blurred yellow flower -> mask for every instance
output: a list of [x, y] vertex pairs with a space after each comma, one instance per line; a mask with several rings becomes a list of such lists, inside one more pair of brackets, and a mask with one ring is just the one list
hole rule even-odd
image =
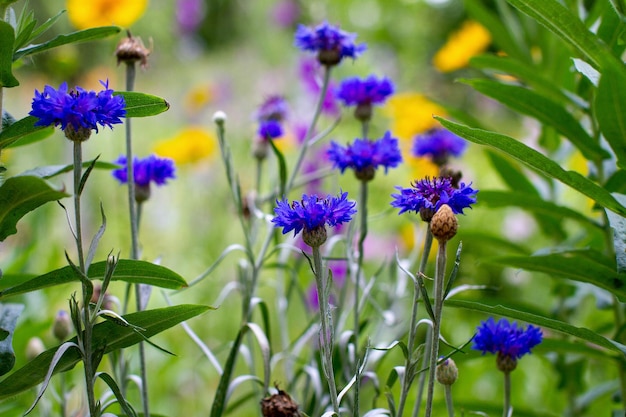
[[470, 58], [484, 51], [491, 44], [491, 36], [487, 29], [475, 21], [466, 21], [458, 31], [451, 34], [446, 43], [435, 55], [433, 59], [434, 66], [441, 72], [450, 72], [465, 67], [469, 62]]
[[418, 93], [408, 92], [396, 94], [389, 99], [384, 107], [384, 111], [387, 116], [391, 118], [391, 128], [393, 135], [404, 141], [411, 141], [415, 135], [420, 134], [440, 124], [432, 117], [434, 115], [445, 116], [446, 112], [443, 108], [429, 100], [426, 97]]
[[217, 140], [215, 136], [200, 127], [191, 126], [184, 129], [171, 138], [160, 141], [155, 144], [154, 150], [157, 155], [170, 158], [179, 165], [198, 162], [200, 160], [211, 156], [215, 153], [217, 145], [216, 144]]
[[196, 113], [204, 109], [208, 105], [214, 101], [216, 95], [215, 88], [212, 84], [204, 83], [193, 86], [187, 93], [185, 97], [185, 105], [186, 109], [192, 113]]
[[142, 16], [145, 11], [147, 4], [147, 0], [67, 0], [67, 9], [69, 18], [72, 24], [79, 29], [84, 29], [101, 26], [116, 25], [127, 28]]

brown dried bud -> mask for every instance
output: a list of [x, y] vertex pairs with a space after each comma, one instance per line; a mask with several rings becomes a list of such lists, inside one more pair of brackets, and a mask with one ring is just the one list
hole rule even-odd
[[517, 359], [508, 355], [503, 355], [499, 351], [497, 355], [496, 362], [497, 368], [501, 371], [505, 373], [509, 373], [514, 370], [517, 366]]
[[456, 217], [450, 207], [446, 204], [443, 204], [432, 218], [430, 225], [431, 231], [434, 237], [441, 243], [446, 242], [456, 235], [458, 224]]
[[118, 65], [123, 62], [130, 64], [140, 61], [141, 68], [145, 69], [147, 66], [147, 59], [150, 54], [151, 50], [145, 47], [140, 37], [133, 37], [129, 31], [128, 36], [124, 38], [118, 43], [115, 54], [116, 54]]
[[267, 398], [262, 399], [260, 403], [261, 405], [262, 415], [265, 417], [300, 417], [300, 414], [298, 410], [298, 404], [285, 392], [279, 389], [277, 394], [274, 394]]
[[304, 228], [302, 234], [302, 238], [304, 243], [312, 247], [318, 247], [322, 245], [327, 239], [327, 232], [325, 226], [321, 226], [311, 230]]
[[436, 372], [436, 378], [439, 383], [443, 385], [452, 385], [457, 380], [458, 376], [458, 369], [454, 361], [450, 357], [437, 365]]

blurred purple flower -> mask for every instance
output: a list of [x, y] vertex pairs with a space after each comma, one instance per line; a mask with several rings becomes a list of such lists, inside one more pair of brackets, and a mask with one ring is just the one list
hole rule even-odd
[[329, 66], [338, 64], [345, 57], [356, 58], [367, 49], [365, 44], [355, 44], [357, 35], [343, 31], [336, 26], [331, 25], [325, 21], [313, 28], [302, 25], [299, 25], [295, 34], [295, 45], [303, 51], [317, 52], [317, 56], [318, 60], [321, 64]]
[[260, 123], [264, 121], [274, 120], [280, 122], [285, 120], [287, 116], [288, 108], [287, 103], [283, 96], [277, 95], [268, 96], [264, 101], [259, 107], [256, 113], [256, 118]]
[[60, 126], [63, 131], [70, 125], [76, 132], [82, 129], [98, 131], [98, 125], [112, 127], [112, 125], [122, 123], [121, 118], [126, 116], [125, 103], [123, 96], [113, 96], [113, 90], [108, 88], [108, 82], [101, 82], [105, 89], [97, 93], [93, 91], [87, 91], [79, 87], [68, 92], [67, 82], [62, 83], [57, 91], [47, 84], [44, 88], [43, 94], [36, 90], [32, 105], [32, 109], [29, 114], [39, 119], [34, 126], [47, 126], [51, 125]]
[[437, 128], [429, 131], [424, 134], [415, 137], [412, 150], [413, 154], [418, 157], [429, 156], [436, 164], [441, 165], [445, 164], [450, 156], [458, 157], [462, 155], [467, 145], [466, 141], [448, 130], [443, 128]]
[[196, 31], [204, 19], [206, 11], [204, 0], [177, 0], [176, 5], [176, 19], [179, 29], [182, 34], [190, 34]]
[[395, 187], [400, 190], [400, 194], [393, 194], [394, 201], [390, 204], [394, 207], [400, 208], [399, 214], [409, 211], [413, 211], [419, 214], [421, 210], [426, 210], [431, 212], [431, 216], [444, 204], [449, 205], [455, 214], [463, 214], [463, 209], [468, 207], [476, 202], [475, 194], [479, 191], [473, 189], [468, 185], [461, 183], [458, 189], [453, 187], [450, 177], [438, 177], [430, 178], [426, 178], [412, 183], [412, 188]]
[[[320, 71], [321, 67], [317, 61], [313, 59], [305, 58], [300, 61], [299, 68], [299, 75], [307, 91], [314, 95], [319, 95], [321, 88], [321, 84]], [[322, 112], [327, 115], [332, 116], [338, 116], [340, 113], [340, 109], [333, 91], [336, 91], [336, 84], [331, 80], [322, 104]]]
[[501, 357], [505, 357], [515, 361], [526, 354], [530, 354], [532, 348], [542, 342], [542, 333], [540, 328], [529, 325], [526, 330], [518, 326], [516, 322], [510, 323], [505, 319], [501, 319], [496, 323], [492, 316], [488, 320], [481, 323], [473, 340], [473, 349], [488, 353], [497, 354]]
[[348, 168], [352, 168], [357, 174], [366, 170], [374, 170], [381, 166], [385, 167], [385, 172], [390, 168], [397, 167], [402, 160], [397, 138], [391, 137], [391, 133], [388, 130], [383, 137], [375, 141], [364, 139], [355, 139], [354, 143], [343, 146], [332, 141], [328, 150], [328, 155], [335, 168], [340, 169], [342, 173]]
[[[137, 186], [144, 187], [149, 186], [151, 182], [160, 186], [166, 184], [167, 180], [175, 178], [175, 168], [173, 160], [166, 158], [161, 158], [155, 155], [151, 155], [142, 159], [135, 157], [133, 159], [133, 172], [134, 182]], [[125, 155], [121, 155], [115, 162], [123, 166], [112, 171], [112, 175], [122, 184], [128, 183], [127, 168], [127, 159]]]
[[336, 92], [336, 97], [347, 106], [378, 104], [382, 104], [390, 95], [394, 93], [394, 87], [392, 81], [385, 77], [378, 79], [376, 76], [372, 75], [367, 78], [363, 79], [357, 77], [353, 77], [343, 80]]
[[301, 9], [300, 6], [296, 0], [278, 0], [275, 4], [271, 11], [272, 19], [277, 26], [284, 28], [288, 28], [292, 26], [298, 19], [301, 13]]

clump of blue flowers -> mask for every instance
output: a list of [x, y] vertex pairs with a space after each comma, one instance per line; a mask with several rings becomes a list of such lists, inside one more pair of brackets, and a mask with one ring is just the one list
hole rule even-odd
[[[155, 155], [151, 155], [145, 158], [134, 157], [132, 166], [133, 170], [133, 178], [136, 192], [135, 197], [137, 201], [141, 203], [150, 197], [150, 185], [153, 183], [159, 186], [166, 184], [168, 179], [175, 179], [175, 168], [174, 161], [168, 158], [162, 158]], [[126, 155], [121, 155], [115, 162], [122, 166], [112, 171], [112, 175], [122, 184], [128, 183], [128, 163]]]
[[415, 137], [412, 150], [413, 155], [420, 157], [429, 157], [433, 162], [439, 166], [445, 165], [451, 156], [458, 157], [462, 155], [467, 145], [466, 141], [448, 130], [443, 128], [436, 128]]
[[393, 168], [399, 165], [402, 161], [402, 157], [398, 143], [398, 139], [392, 137], [388, 130], [383, 137], [377, 140], [372, 141], [365, 139], [357, 139], [351, 144], [344, 146], [332, 141], [327, 153], [335, 168], [339, 169], [342, 173], [348, 168], [355, 170], [355, 175], [361, 180], [368, 181], [374, 178], [375, 170], [380, 166], [385, 167], [385, 174], [389, 168]]
[[384, 103], [387, 98], [394, 93], [394, 86], [390, 79], [384, 77], [380, 79], [373, 75], [363, 79], [356, 77], [352, 77], [344, 80], [336, 91], [336, 97], [347, 106], [356, 106], [355, 112], [355, 116], [358, 120], [367, 121], [371, 119], [372, 111], [372, 105]]
[[295, 34], [295, 45], [300, 49], [305, 51], [316, 52], [318, 60], [321, 64], [329, 67], [339, 64], [343, 58], [348, 57], [354, 59], [367, 49], [366, 44], [355, 44], [356, 34], [346, 32], [324, 21], [324, 22], [313, 28], [302, 25], [299, 25]]
[[113, 90], [108, 88], [108, 82], [101, 82], [105, 89], [99, 92], [85, 90], [78, 86], [69, 92], [67, 83], [62, 83], [57, 90], [48, 85], [44, 87], [43, 92], [35, 91], [35, 96], [32, 102], [32, 109], [29, 114], [39, 119], [34, 126], [60, 126], [68, 139], [75, 141], [83, 141], [89, 138], [92, 130], [98, 131], [98, 125], [112, 128], [112, 124], [122, 124], [121, 118], [126, 117], [125, 101], [122, 96], [113, 96]]
[[395, 187], [401, 192], [398, 194], [392, 194], [393, 200], [391, 204], [392, 206], [400, 209], [399, 214], [409, 211], [418, 212], [423, 220], [429, 222], [442, 205], [446, 204], [451, 207], [453, 214], [463, 214], [464, 208], [471, 208], [471, 205], [476, 203], [475, 195], [479, 192], [470, 187], [471, 185], [460, 184], [459, 188], [455, 188], [452, 183], [452, 179], [448, 177], [426, 177], [428, 178], [413, 182], [411, 188]]
[[283, 227], [283, 235], [293, 230], [294, 236], [303, 231], [302, 237], [304, 242], [311, 247], [319, 247], [326, 241], [326, 225], [334, 227], [343, 223], [349, 222], [356, 213], [356, 203], [347, 199], [348, 192], [343, 192], [337, 197], [329, 195], [324, 198], [313, 195], [303, 194], [301, 200], [290, 203], [287, 199], [276, 201], [275, 216], [272, 220], [276, 227]]
[[499, 369], [504, 372], [509, 372], [515, 369], [518, 359], [527, 354], [530, 354], [532, 348], [542, 342], [543, 336], [541, 330], [537, 327], [530, 325], [525, 329], [520, 326], [518, 326], [516, 322], [510, 323], [505, 319], [501, 319], [496, 323], [492, 316], [488, 320], [481, 323], [474, 338], [472, 348], [487, 353], [497, 354], [497, 364]]

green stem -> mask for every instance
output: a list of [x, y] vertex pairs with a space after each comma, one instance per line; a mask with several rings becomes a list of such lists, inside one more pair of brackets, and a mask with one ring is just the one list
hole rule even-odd
[[298, 158], [286, 186], [285, 192], [287, 193], [293, 187], [295, 179], [303, 162], [305, 154], [309, 146], [309, 142], [315, 130], [316, 125], [322, 110], [325, 97], [328, 89], [331, 71], [331, 66], [324, 66], [325, 69], [323, 82], [318, 101], [312, 121], [308, 127], [305, 136]]
[[[412, 379], [408, 375], [408, 370], [412, 368], [412, 356], [415, 345], [417, 329], [417, 318], [418, 302], [420, 295], [419, 283], [414, 282], [414, 288], [412, 309], [409, 332], [407, 347], [409, 355], [405, 362], [405, 377], [402, 382], [402, 386], [397, 415], [402, 417]], [[425, 270], [432, 246], [433, 236], [429, 228], [427, 226], [422, 255], [419, 267], [418, 274], [423, 274]], [[415, 416], [420, 407], [423, 388], [423, 383], [425, 376], [423, 372], [420, 377], [421, 388], [418, 392], [418, 397], [413, 414]]]
[[449, 417], [454, 417], [454, 409], [452, 397], [451, 385], [444, 385], [445, 399]]
[[339, 408], [335, 378], [332, 360], [333, 343], [332, 330], [332, 317], [329, 308], [329, 301], [327, 297], [327, 274], [323, 268], [321, 255], [319, 246], [312, 247], [314, 270], [318, 296], [321, 325], [321, 337], [322, 365], [327, 379], [330, 392], [330, 398], [334, 412], [339, 416]]
[[435, 373], [438, 359], [439, 345], [439, 339], [440, 335], [444, 285], [446, 262], [446, 241], [439, 240], [439, 248], [437, 256], [436, 271], [434, 283], [434, 320], [431, 341], [429, 373], [429, 378], [427, 392], [427, 399], [425, 416], [430, 417], [432, 414], [432, 409], [434, 393], [435, 377]]
[[503, 413], [503, 417], [508, 417], [510, 414], [511, 402], [510, 404], [511, 388], [511, 381], [510, 372], [504, 372], [504, 398]]

